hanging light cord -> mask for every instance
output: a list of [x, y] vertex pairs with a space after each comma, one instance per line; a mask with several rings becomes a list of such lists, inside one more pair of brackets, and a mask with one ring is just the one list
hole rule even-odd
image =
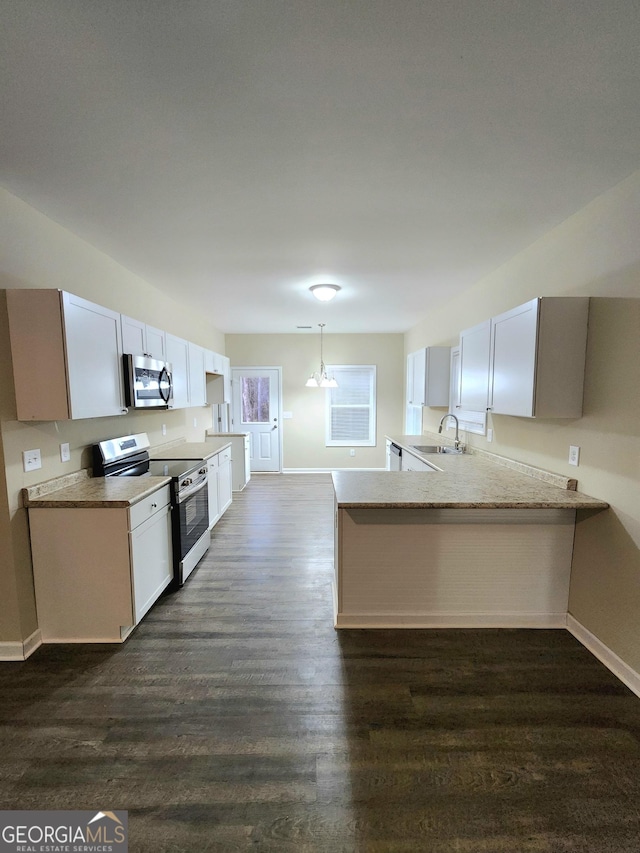
[[324, 378], [326, 374], [325, 367], [323, 359], [323, 328], [327, 324], [321, 323], [317, 325], [321, 326], [320, 327], [320, 343], [321, 355], [320, 372], [321, 378]]

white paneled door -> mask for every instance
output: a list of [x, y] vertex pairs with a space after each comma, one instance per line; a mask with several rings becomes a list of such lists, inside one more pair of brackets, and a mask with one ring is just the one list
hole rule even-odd
[[280, 390], [281, 386], [281, 368], [242, 367], [232, 368], [233, 432], [248, 432], [250, 436], [250, 472], [280, 472], [282, 447]]

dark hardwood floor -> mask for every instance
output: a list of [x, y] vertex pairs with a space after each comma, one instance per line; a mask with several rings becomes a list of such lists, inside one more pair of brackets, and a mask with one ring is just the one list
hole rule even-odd
[[451, 853], [637, 853], [640, 849], [640, 701], [566, 632], [514, 630], [334, 631], [332, 624], [333, 505], [330, 478], [324, 475], [255, 475], [215, 529], [210, 552], [183, 589], [163, 597], [123, 647], [42, 646], [26, 663], [0, 664], [0, 809], [128, 809], [131, 851], [269, 851], [287, 853], [358, 851]]

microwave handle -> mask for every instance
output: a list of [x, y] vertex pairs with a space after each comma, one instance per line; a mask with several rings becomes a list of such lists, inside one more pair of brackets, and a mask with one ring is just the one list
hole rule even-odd
[[[171, 397], [172, 385], [172, 376], [164, 365], [159, 375], [159, 391], [162, 398], [164, 402], [168, 405], [169, 401]], [[161, 384], [163, 374], [167, 374], [166, 375], [168, 382], [168, 389], [166, 398], [162, 393]]]

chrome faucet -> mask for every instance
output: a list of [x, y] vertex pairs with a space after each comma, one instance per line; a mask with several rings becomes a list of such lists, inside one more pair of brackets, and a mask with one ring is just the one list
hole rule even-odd
[[461, 442], [459, 438], [459, 421], [456, 415], [452, 413], [448, 413], [443, 416], [439, 424], [438, 433], [441, 434], [443, 429], [443, 426], [447, 418], [453, 418], [455, 422], [455, 432], [454, 447], [456, 452], [462, 452], [460, 448]]

